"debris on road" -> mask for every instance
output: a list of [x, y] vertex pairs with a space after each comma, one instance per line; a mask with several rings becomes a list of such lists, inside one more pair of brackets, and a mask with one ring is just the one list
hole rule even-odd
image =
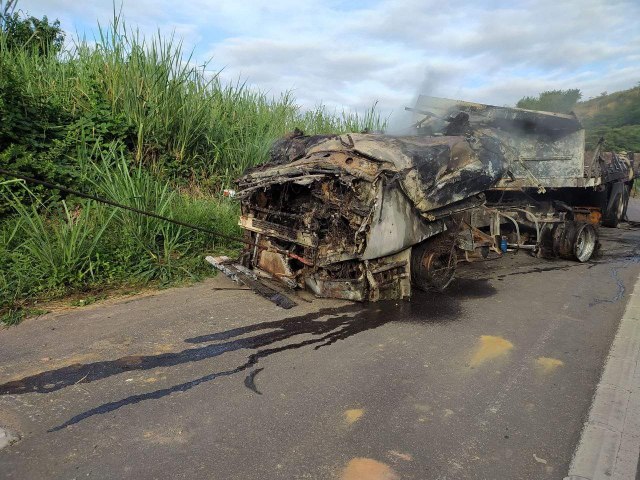
[[0, 427], [0, 450], [13, 444], [20, 440], [20, 436], [16, 433], [4, 427]]
[[285, 309], [290, 309], [298, 304], [282, 293], [272, 288], [264, 283], [252, 272], [241, 265], [235, 264], [229, 257], [216, 257], [206, 256], [206, 261], [235, 281], [243, 284], [251, 288], [257, 293], [271, 301], [277, 305]]
[[546, 459], [538, 457], [534, 452], [533, 456], [534, 460], [539, 463], [546, 465], [548, 463]]

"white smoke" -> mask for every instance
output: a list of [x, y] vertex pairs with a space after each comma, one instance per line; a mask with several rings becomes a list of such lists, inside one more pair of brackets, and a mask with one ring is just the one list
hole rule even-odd
[[[446, 96], [447, 92], [451, 92], [451, 86], [456, 76], [448, 70], [442, 68], [426, 67], [423, 79], [417, 87], [412, 97], [407, 98], [407, 102], [403, 105], [399, 105], [390, 115], [387, 128], [386, 133], [392, 135], [410, 135], [415, 133], [414, 128], [415, 122], [422, 117], [415, 112], [406, 110], [405, 107], [416, 108], [419, 96]], [[424, 108], [428, 107], [426, 104], [419, 107]]]

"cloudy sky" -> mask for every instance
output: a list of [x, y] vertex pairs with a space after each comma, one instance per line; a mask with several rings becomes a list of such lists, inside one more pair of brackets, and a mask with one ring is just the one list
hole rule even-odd
[[[513, 104], [521, 97], [549, 89], [581, 88], [585, 98], [634, 86], [640, 82], [640, 1], [590, 0], [493, 1], [391, 0], [370, 1], [356, 0], [122, 0], [122, 10], [127, 23], [148, 34], [159, 31], [165, 36], [175, 32], [198, 61], [211, 60], [209, 69], [223, 69], [222, 78], [233, 80], [240, 78], [257, 87], [277, 95], [284, 90], [292, 90], [299, 103], [311, 107], [321, 102], [339, 109], [365, 108], [377, 101], [384, 112], [399, 111], [421, 93], [502, 105]], [[19, 8], [33, 15], [59, 18], [65, 30], [93, 37], [97, 22], [107, 24], [113, 15], [113, 2], [109, 0], [19, 0]]]

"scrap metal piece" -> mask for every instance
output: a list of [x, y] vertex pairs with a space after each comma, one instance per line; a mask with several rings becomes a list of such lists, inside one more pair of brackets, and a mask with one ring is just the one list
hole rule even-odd
[[234, 262], [228, 257], [224, 256], [214, 257], [210, 256], [206, 256], [205, 260], [209, 263], [215, 268], [223, 273], [232, 280], [237, 283], [242, 283], [237, 275], [237, 270], [231, 269], [227, 266]]
[[297, 305], [297, 303], [282, 293], [266, 285], [256, 276], [247, 271], [243, 266], [234, 264], [228, 257], [217, 257], [207, 256], [205, 260], [233, 280], [243, 284], [251, 288], [258, 294], [279, 306], [285, 309], [289, 309]]

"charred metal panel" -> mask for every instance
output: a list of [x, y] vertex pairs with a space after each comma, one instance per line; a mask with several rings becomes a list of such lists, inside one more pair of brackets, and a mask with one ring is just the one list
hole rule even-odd
[[411, 295], [411, 261], [411, 247], [393, 255], [365, 262], [367, 278], [369, 282], [369, 300], [372, 301], [396, 299], [402, 299]]
[[294, 242], [301, 245], [312, 247], [317, 246], [318, 241], [315, 235], [311, 232], [306, 232], [272, 222], [256, 218], [252, 216], [240, 216], [239, 225], [243, 228], [258, 233], [269, 235], [287, 241]]
[[400, 251], [405, 249], [447, 229], [443, 220], [428, 222], [416, 213], [415, 209], [408, 199], [400, 189], [379, 189], [378, 206], [374, 213], [371, 224], [366, 248], [361, 256], [362, 260], [369, 260]]
[[598, 159], [601, 175], [606, 182], [621, 181], [628, 181], [634, 179], [634, 170], [632, 160], [627, 155], [614, 153], [615, 152], [607, 152], [599, 155]]
[[[504, 144], [515, 152], [509, 166], [510, 172], [516, 180], [521, 180], [522, 186], [534, 188], [540, 185], [544, 187], [554, 187], [561, 186], [567, 183], [574, 184], [576, 179], [584, 177], [584, 130], [573, 131], [558, 137], [550, 137], [546, 134], [510, 135], [500, 132], [496, 134]], [[502, 179], [500, 186], [508, 184], [510, 179]]]
[[465, 118], [467, 122], [466, 132], [484, 131], [486, 135], [499, 143], [504, 149], [508, 164], [509, 175], [497, 183], [497, 188], [546, 188], [575, 187], [584, 176], [584, 129], [575, 115], [493, 106], [461, 101], [422, 96], [417, 101], [416, 114], [418, 130], [427, 135], [447, 134], [457, 118]]
[[324, 298], [334, 298], [353, 301], [364, 301], [368, 299], [367, 292], [367, 282], [365, 277], [354, 279], [342, 279], [318, 278], [314, 275], [310, 275], [305, 278], [305, 284], [316, 296]]
[[408, 171], [402, 184], [403, 189], [415, 204], [416, 208], [429, 218], [429, 212], [463, 200], [481, 193], [495, 185], [505, 174], [508, 163], [500, 144], [490, 137], [482, 136], [476, 138], [466, 139], [462, 137], [436, 137], [439, 139], [446, 139], [448, 148], [444, 154], [440, 153], [442, 145], [435, 151], [440, 154], [430, 157], [414, 155], [415, 168]]
[[309, 153], [313, 153], [320, 148], [343, 150], [348, 147], [356, 154], [378, 163], [378, 174], [389, 174], [391, 181], [398, 182], [401, 188], [419, 211], [425, 213], [482, 192], [498, 181], [506, 171], [505, 153], [500, 142], [484, 134], [474, 138], [458, 136], [424, 137], [419, 136], [397, 137], [381, 135], [353, 134], [328, 140], [320, 145], [314, 146]]
[[420, 121], [425, 116], [429, 117], [427, 123], [423, 126], [431, 125], [435, 133], [443, 131], [448, 125], [451, 118], [462, 112], [467, 114], [472, 128], [482, 128], [489, 127], [511, 132], [558, 134], [558, 133], [576, 131], [583, 128], [577, 117], [573, 114], [564, 114], [496, 106], [456, 100], [420, 95], [413, 110], [416, 114], [416, 120]]

